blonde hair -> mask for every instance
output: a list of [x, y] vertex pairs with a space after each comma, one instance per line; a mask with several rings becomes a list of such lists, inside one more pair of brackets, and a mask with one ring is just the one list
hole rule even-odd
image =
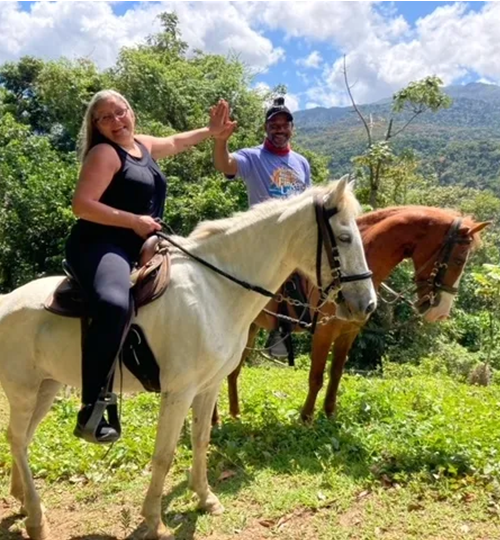
[[97, 144], [106, 140], [97, 128], [95, 124], [94, 113], [95, 109], [99, 103], [110, 98], [115, 98], [121, 100], [131, 112], [133, 115], [133, 110], [125, 97], [116, 91], [111, 89], [106, 89], [98, 92], [94, 95], [88, 104], [80, 130], [77, 145], [77, 153], [81, 162], [83, 162], [91, 148]]

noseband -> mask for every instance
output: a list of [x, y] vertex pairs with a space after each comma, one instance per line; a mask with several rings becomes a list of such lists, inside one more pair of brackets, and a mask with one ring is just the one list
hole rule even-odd
[[[353, 282], [371, 278], [373, 274], [369, 271], [363, 273], [351, 275], [343, 275], [341, 271], [341, 266], [339, 252], [333, 231], [329, 220], [338, 213], [338, 209], [334, 207], [330, 209], [326, 209], [323, 202], [319, 198], [315, 198], [314, 205], [318, 231], [317, 242], [316, 265], [316, 273], [317, 283], [320, 294], [320, 304], [326, 302], [328, 297], [333, 290], [335, 292], [334, 301], [338, 303], [344, 300], [341, 290], [343, 283]], [[331, 282], [325, 287], [323, 287], [322, 280], [322, 268], [323, 246], [330, 266]]]

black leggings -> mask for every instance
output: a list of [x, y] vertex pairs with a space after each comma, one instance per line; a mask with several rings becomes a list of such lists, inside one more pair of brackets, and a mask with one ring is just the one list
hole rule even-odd
[[134, 256], [122, 247], [112, 243], [85, 243], [75, 242], [70, 240], [66, 247], [66, 257], [86, 293], [89, 303], [91, 320], [82, 349], [82, 404], [94, 404], [101, 391], [105, 388], [111, 368], [119, 352], [122, 338], [129, 319], [129, 312], [132, 308], [130, 289], [130, 273]]

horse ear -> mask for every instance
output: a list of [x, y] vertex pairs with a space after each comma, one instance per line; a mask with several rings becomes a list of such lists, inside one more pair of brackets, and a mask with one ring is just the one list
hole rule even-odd
[[473, 235], [481, 231], [493, 222], [489, 221], [485, 221], [487, 222], [482, 222], [475, 224], [472, 228], [467, 231], [467, 234], [472, 236]]
[[347, 175], [342, 176], [338, 182], [336, 193], [339, 200], [343, 195], [349, 183], [349, 175], [345, 174]]
[[331, 186], [326, 195], [324, 195], [323, 202], [333, 206], [337, 205], [343, 198], [346, 190], [348, 186], [349, 175], [345, 175], [335, 182], [332, 182]]

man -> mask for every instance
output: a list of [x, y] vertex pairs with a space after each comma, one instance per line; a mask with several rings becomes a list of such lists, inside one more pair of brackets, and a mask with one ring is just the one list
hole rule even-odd
[[[230, 154], [226, 143], [236, 128], [236, 122], [229, 122], [227, 117], [228, 128], [220, 134], [214, 137], [214, 165], [217, 170], [225, 174], [228, 179], [240, 178], [245, 182], [250, 206], [271, 198], [281, 198], [300, 193], [311, 185], [310, 174], [310, 166], [306, 158], [290, 148], [290, 140], [293, 134], [293, 115], [286, 106], [283, 96], [275, 99], [271, 107], [266, 110], [264, 127], [266, 136], [263, 144], [252, 148], [245, 148]], [[279, 330], [273, 330], [270, 335], [266, 347], [272, 356], [283, 357], [288, 356], [288, 352], [284, 343], [284, 339]], [[229, 109], [227, 105], [227, 114], [229, 118]]]

